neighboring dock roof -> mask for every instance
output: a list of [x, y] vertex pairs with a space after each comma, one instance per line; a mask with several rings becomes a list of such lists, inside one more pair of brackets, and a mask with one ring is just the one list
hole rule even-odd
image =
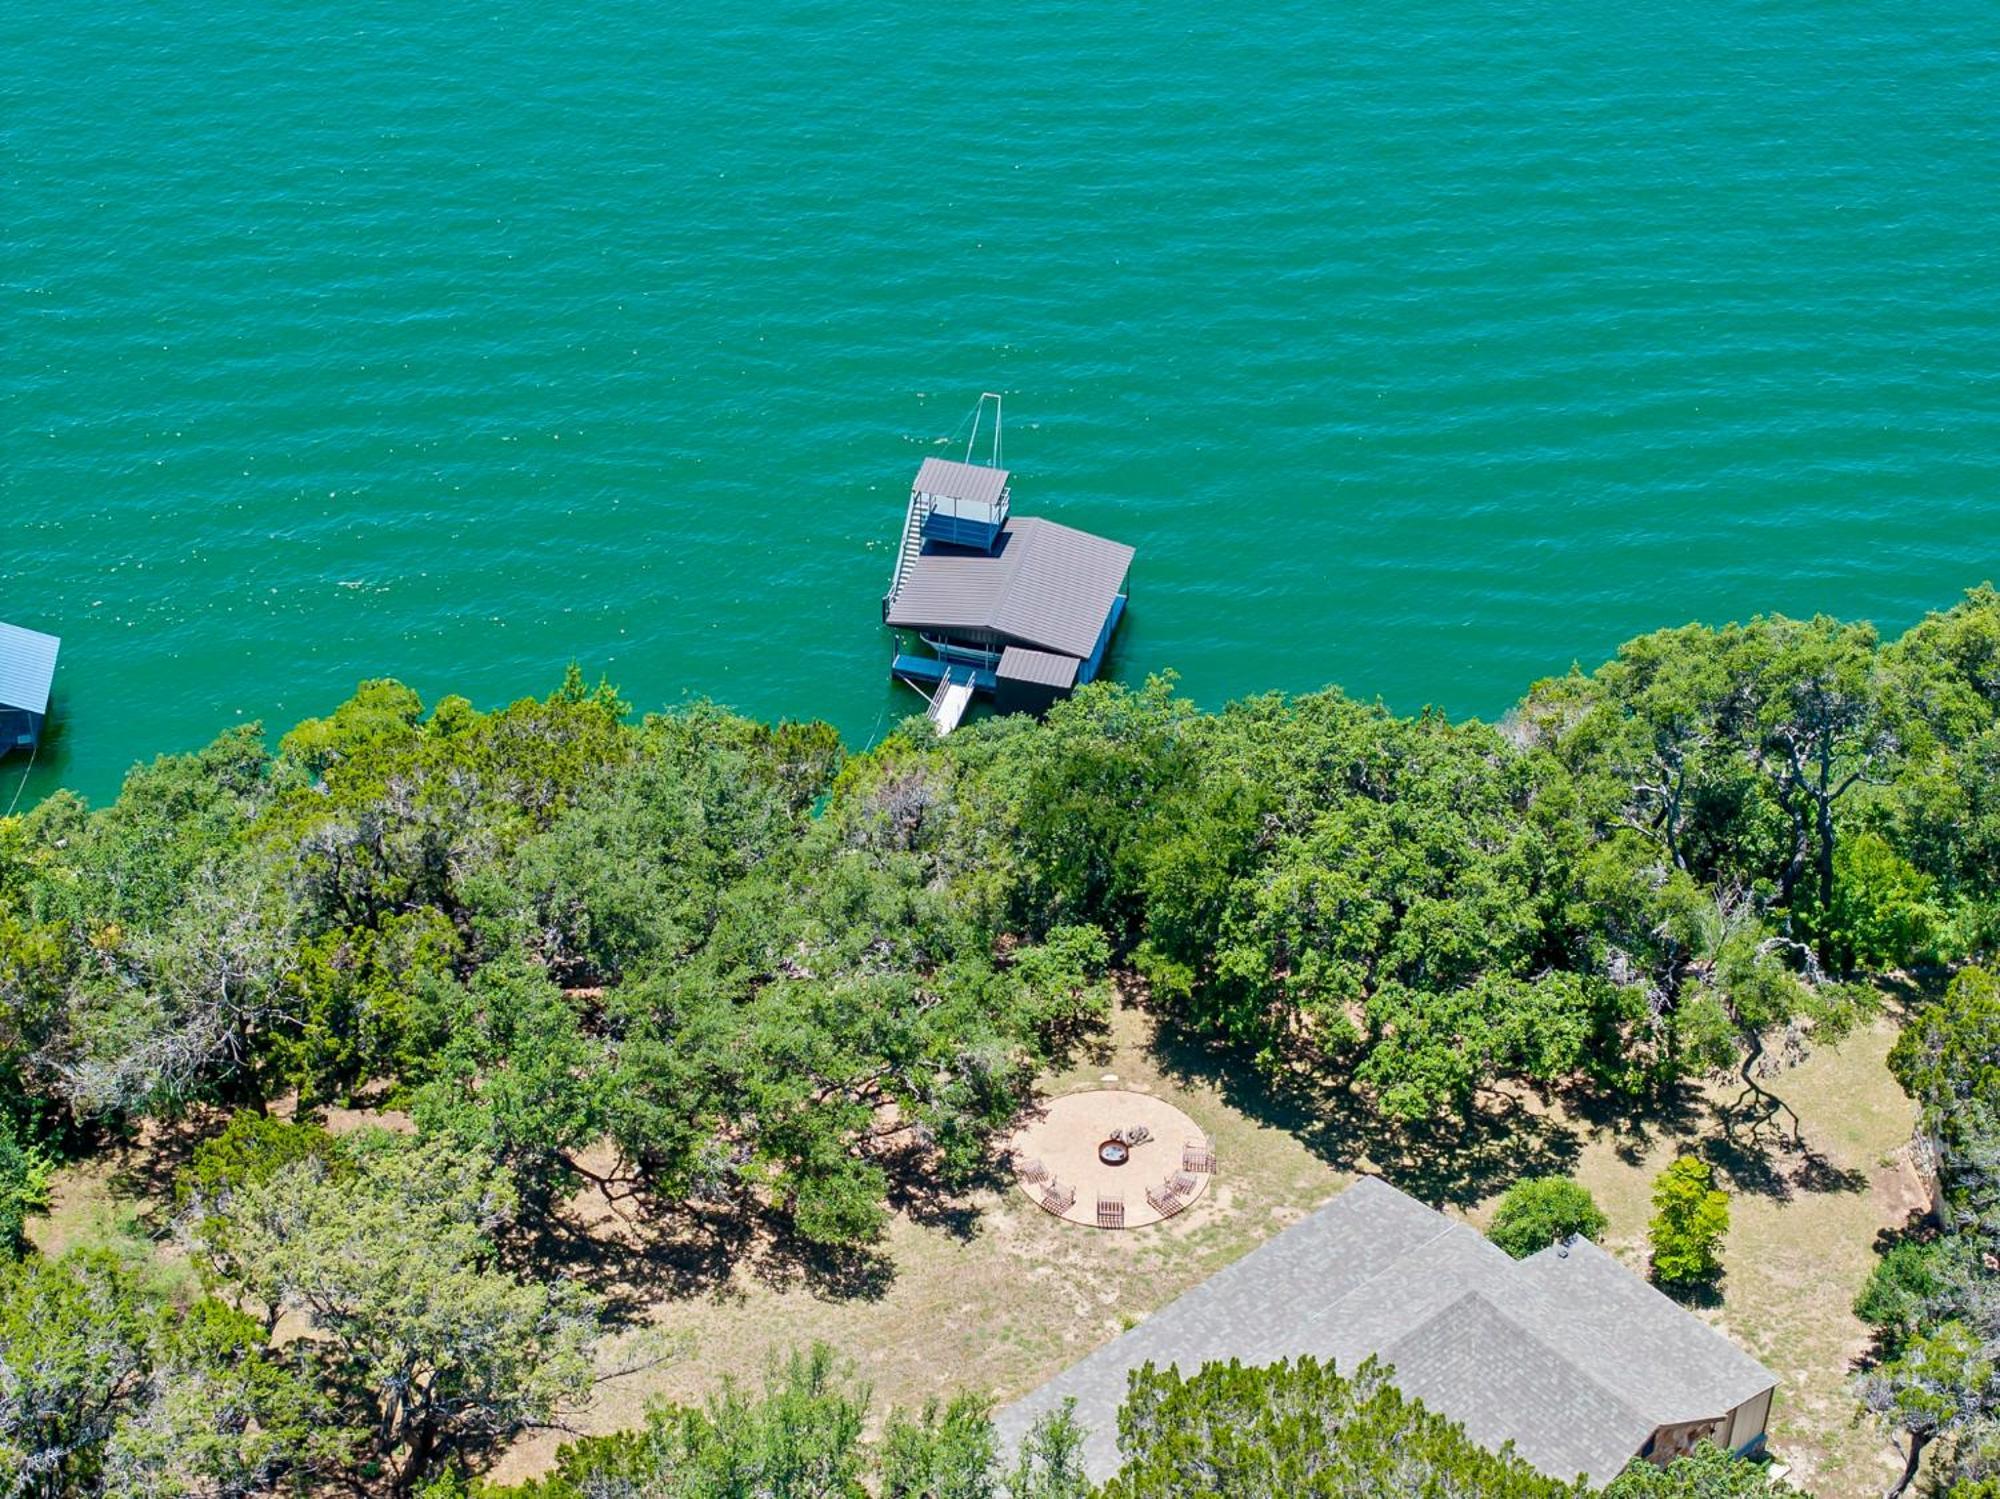
[[1363, 1177], [1322, 1209], [1284, 1231], [1001, 1412], [996, 1420], [1003, 1450], [1011, 1450], [1038, 1417], [1074, 1398], [1088, 1476], [1101, 1482], [1117, 1470], [1116, 1419], [1131, 1371], [1148, 1362], [1192, 1375], [1207, 1361], [1266, 1365], [1308, 1354], [1350, 1373], [1370, 1355], [1392, 1366], [1398, 1388], [1462, 1425], [1475, 1441], [1494, 1449], [1511, 1440], [1520, 1457], [1559, 1480], [1584, 1474], [1599, 1487], [1620, 1471], [1657, 1427], [1724, 1416], [1775, 1386], [1775, 1376], [1719, 1332], [1669, 1300], [1586, 1240], [1574, 1239], [1517, 1263], [1478, 1234], [1376, 1179]]
[[988, 505], [995, 504], [1006, 489], [1009, 477], [1009, 470], [928, 457], [922, 463], [913, 485], [915, 491], [933, 496]]
[[[1017, 517], [1009, 519], [992, 554], [930, 544], [910, 559], [885, 620], [892, 627], [952, 632], [986, 631], [1033, 648], [1085, 659], [1092, 653], [1135, 555], [1132, 547], [1042, 519]], [[974, 469], [973, 473], [988, 474], [1002, 471]]]
[[0, 706], [39, 715], [46, 714], [60, 643], [60, 638], [33, 630], [0, 622]]

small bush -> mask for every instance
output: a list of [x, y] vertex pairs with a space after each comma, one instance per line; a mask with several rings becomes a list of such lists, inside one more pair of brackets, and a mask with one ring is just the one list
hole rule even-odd
[[52, 1165], [33, 1145], [24, 1145], [4, 1118], [0, 1118], [0, 1256], [16, 1255], [23, 1246], [26, 1220], [30, 1215], [46, 1209]]
[[1686, 1286], [1711, 1281], [1721, 1272], [1719, 1250], [1729, 1225], [1727, 1194], [1714, 1187], [1711, 1165], [1693, 1156], [1683, 1156], [1674, 1161], [1657, 1179], [1652, 1197], [1656, 1212], [1649, 1225], [1654, 1279], [1666, 1285]]
[[1569, 1178], [1550, 1176], [1521, 1179], [1502, 1196], [1487, 1234], [1488, 1239], [1518, 1260], [1560, 1241], [1576, 1235], [1595, 1241], [1604, 1231], [1608, 1220], [1585, 1187]]

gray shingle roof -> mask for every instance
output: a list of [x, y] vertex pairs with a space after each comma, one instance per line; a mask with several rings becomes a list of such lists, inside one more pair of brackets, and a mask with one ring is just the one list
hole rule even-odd
[[1086, 1435], [1083, 1457], [1091, 1477], [1101, 1480], [1117, 1470], [1116, 1419], [1130, 1371], [1148, 1362], [1191, 1374], [1204, 1363], [1235, 1358], [1254, 1366], [1309, 1354], [1349, 1372], [1371, 1355], [1395, 1367], [1398, 1386], [1463, 1425], [1484, 1446], [1513, 1442], [1519, 1456], [1554, 1477], [1608, 1482], [1659, 1425], [1722, 1415], [1776, 1383], [1775, 1377], [1716, 1332], [1581, 1239], [1516, 1263], [1478, 1234], [1374, 1178], [1362, 1178], [1323, 1207], [999, 1413], [996, 1424], [1008, 1451], [1040, 1416], [1074, 1397]]
[[1256, 1366], [1319, 1350], [1309, 1345], [1302, 1322], [1309, 1308], [1327, 1308], [1451, 1226], [1436, 1213], [1373, 1178], [1363, 1178], [1316, 1212], [1293, 1225], [996, 1415], [1002, 1450], [1010, 1453], [1035, 1420], [1074, 1397], [1085, 1434], [1083, 1460], [1092, 1478], [1101, 1481], [1117, 1470], [1116, 1413], [1125, 1398], [1128, 1373], [1148, 1362], [1192, 1373], [1204, 1363], [1235, 1358]]
[[1550, 1346], [1483, 1294], [1467, 1292], [1378, 1354], [1400, 1389], [1461, 1424], [1471, 1439], [1495, 1452], [1511, 1442], [1516, 1455], [1552, 1477], [1567, 1480], [1583, 1474], [1600, 1487], [1626, 1466], [1658, 1424]]
[[993, 554], [929, 543], [908, 564], [885, 621], [892, 627], [949, 631], [988, 630], [1009, 641], [1079, 658], [1090, 655], [1128, 571], [1134, 550], [1129, 546], [1039, 518], [1017, 517], [1008, 520]]
[[996, 502], [1007, 487], [1009, 470], [969, 464], [927, 456], [923, 461], [913, 484], [914, 491], [935, 496], [990, 505]]
[[1664, 1424], [1704, 1419], [1741, 1404], [1776, 1383], [1770, 1371], [1725, 1336], [1634, 1275], [1591, 1241], [1580, 1239], [1544, 1250], [1517, 1265], [1517, 1283], [1532, 1288], [1544, 1304], [1560, 1308], [1561, 1318], [1549, 1325], [1574, 1359], [1598, 1364], [1627, 1398]]
[[0, 622], [0, 705], [41, 715], [46, 712], [60, 644], [59, 637]]

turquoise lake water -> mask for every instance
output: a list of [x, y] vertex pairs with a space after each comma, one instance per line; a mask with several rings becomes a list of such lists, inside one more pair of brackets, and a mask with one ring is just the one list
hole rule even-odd
[[911, 474], [988, 388], [1005, 391], [1017, 507], [1134, 542], [1133, 603], [1113, 663], [1127, 679], [1172, 666], [1197, 701], [1335, 682], [1404, 710], [1497, 713], [1531, 681], [1662, 624], [1825, 609], [1899, 628], [2000, 569], [2000, 30], [1991, 1], [1720, 0], [1703, 6], [1483, 3], [1196, 5], [463, 5], [16, 2], [1, 19], [0, 616], [65, 636], [55, 733], [27, 787], [109, 795], [132, 759], [194, 746], [242, 718], [285, 727], [377, 674], [489, 704], [552, 687], [572, 656], [648, 707], [703, 693], [759, 715], [826, 716], [864, 743], [917, 703], [888, 682], [879, 604]]

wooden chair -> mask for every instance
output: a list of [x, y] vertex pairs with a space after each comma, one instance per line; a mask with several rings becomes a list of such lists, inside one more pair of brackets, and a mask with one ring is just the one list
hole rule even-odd
[[1125, 1204], [1122, 1197], [1108, 1197], [1100, 1195], [1097, 1200], [1096, 1210], [1097, 1226], [1107, 1228], [1123, 1228], [1125, 1223]]
[[1184, 1170], [1172, 1175], [1167, 1184], [1168, 1188], [1178, 1195], [1184, 1197], [1192, 1197], [1198, 1184], [1194, 1175]]
[[1060, 1217], [1069, 1211], [1075, 1200], [1075, 1188], [1065, 1187], [1051, 1177], [1044, 1190], [1041, 1200], [1043, 1208]]
[[1174, 1192], [1170, 1184], [1154, 1188], [1148, 1188], [1146, 1192], [1147, 1202], [1164, 1218], [1170, 1217], [1182, 1210], [1185, 1204], [1179, 1195]]
[[1044, 1163], [1038, 1159], [1030, 1159], [1017, 1163], [1017, 1171], [1022, 1181], [1031, 1184], [1043, 1182], [1049, 1179], [1049, 1173]]
[[1216, 1168], [1216, 1157], [1206, 1141], [1190, 1141], [1183, 1147], [1182, 1170], [1207, 1174], [1213, 1174]]

